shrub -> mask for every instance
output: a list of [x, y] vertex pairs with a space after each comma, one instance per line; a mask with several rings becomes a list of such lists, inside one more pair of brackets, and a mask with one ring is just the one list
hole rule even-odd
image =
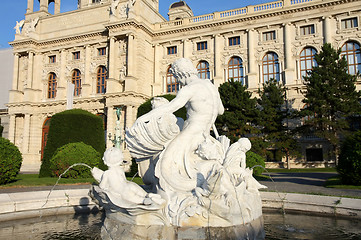
[[[139, 107], [137, 113], [137, 118], [151, 111], [152, 109], [151, 101], [152, 101], [154, 97], [145, 102], [141, 105]], [[180, 108], [182, 109], [177, 110], [174, 114], [175, 116], [183, 118], [185, 121], [186, 119], [186, 111], [185, 107]], [[158, 96], [156, 97], [162, 97], [168, 100], [169, 101], [173, 100], [176, 96], [177, 95], [167, 94], [166, 95]]]
[[[246, 166], [250, 168], [255, 167], [253, 168], [253, 175], [261, 175], [264, 170], [265, 166], [265, 162], [264, 158], [257, 154], [253, 152], [249, 151], [246, 154]], [[256, 166], [257, 165], [259, 165], [263, 167]]]
[[[100, 153], [93, 148], [93, 147], [82, 142], [76, 143], [70, 143], [65, 145], [57, 150], [54, 155], [50, 160], [50, 166], [51, 176], [56, 177], [60, 176], [63, 173], [72, 165], [78, 163], [83, 163], [88, 165], [91, 167], [99, 166], [102, 161]], [[87, 178], [92, 176], [89, 168], [85, 166], [74, 166], [65, 174], [61, 177], [68, 178]]]
[[357, 131], [354, 135], [350, 136], [344, 141], [342, 145], [338, 163], [337, 170], [340, 175], [341, 181], [345, 184], [357, 185], [361, 185], [361, 131]]
[[[102, 118], [84, 110], [78, 109], [74, 109], [61, 112], [56, 114], [51, 118], [47, 143], [44, 152], [39, 177], [48, 177], [51, 175], [49, 170], [50, 160], [57, 149], [69, 143], [82, 142], [91, 146], [103, 156], [105, 149], [105, 140], [103, 124], [103, 120]], [[102, 164], [101, 168], [104, 169], [104, 165]]]
[[22, 156], [18, 148], [12, 143], [8, 140], [4, 138], [0, 137], [0, 185], [8, 183], [15, 180], [18, 173], [19, 173], [22, 162]]

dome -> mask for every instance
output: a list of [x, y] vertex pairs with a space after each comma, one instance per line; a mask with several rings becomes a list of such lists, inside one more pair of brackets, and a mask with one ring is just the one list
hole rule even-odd
[[186, 3], [184, 1], [181, 1], [171, 4], [170, 9], [173, 8], [175, 8], [179, 7], [186, 6]]

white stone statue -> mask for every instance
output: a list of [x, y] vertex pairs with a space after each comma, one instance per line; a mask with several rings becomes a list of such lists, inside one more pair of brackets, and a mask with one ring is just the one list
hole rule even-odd
[[148, 193], [144, 190], [137, 184], [133, 182], [128, 181], [125, 176], [125, 172], [124, 167], [129, 165], [124, 159], [123, 155], [120, 149], [115, 147], [112, 147], [105, 152], [103, 157], [104, 163], [110, 168], [106, 171], [103, 171], [96, 167], [92, 168], [92, 174], [95, 179], [99, 182], [99, 187], [109, 198], [113, 204], [124, 209], [135, 208], [140, 207], [137, 205], [147, 205], [142, 207], [143, 209], [152, 208], [160, 208], [160, 205], [164, 203], [164, 201], [159, 195]]
[[[263, 188], [252, 176], [252, 170], [246, 167], [246, 153], [251, 147], [251, 143], [246, 137], [231, 145], [228, 138], [215, 133], [217, 139], [211, 136], [211, 130], [218, 115], [223, 114], [224, 110], [217, 88], [210, 80], [199, 79], [196, 69], [189, 59], [179, 59], [172, 64], [171, 71], [175, 77], [183, 86], [172, 101], [161, 98], [154, 98], [150, 112], [138, 118], [132, 127], [126, 130], [125, 140], [131, 155], [138, 162], [140, 175], [146, 185], [142, 188], [133, 186], [130, 188], [131, 194], [126, 191], [128, 185], [121, 170], [115, 170], [111, 169], [102, 174], [104, 180], [99, 178], [98, 170], [93, 171], [94, 176], [100, 180], [100, 187], [113, 204], [121, 208], [106, 216], [108, 228], [116, 223], [111, 219], [116, 219], [137, 225], [160, 225], [180, 227], [186, 226], [201, 227], [226, 227], [256, 223], [257, 227], [251, 230], [261, 234], [262, 205], [258, 189]], [[173, 113], [185, 105], [187, 112], [187, 118], [184, 122], [176, 117]], [[115, 185], [109, 188], [109, 182], [122, 182], [122, 188]], [[131, 208], [124, 205], [125, 199], [131, 202]], [[153, 208], [145, 208], [149, 203]], [[106, 162], [107, 154], [103, 156]]]
[[110, 14], [113, 15], [117, 15], [116, 11], [118, 7], [120, 0], [113, 0], [111, 3], [110, 10]]
[[25, 20], [21, 20], [20, 22], [16, 21], [16, 24], [14, 28], [16, 32], [16, 34], [21, 34], [21, 28], [24, 26]]

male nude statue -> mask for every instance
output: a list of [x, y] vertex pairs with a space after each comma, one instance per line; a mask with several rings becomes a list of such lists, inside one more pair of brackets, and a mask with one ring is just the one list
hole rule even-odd
[[207, 79], [199, 79], [197, 71], [190, 60], [182, 58], [174, 62], [170, 70], [174, 76], [183, 86], [179, 91], [175, 99], [154, 109], [148, 113], [137, 119], [136, 124], [143, 124], [153, 120], [166, 113], [172, 113], [185, 106], [187, 110], [187, 119], [182, 130], [169, 144], [162, 153], [156, 166], [155, 174], [159, 179], [160, 185], [164, 190], [170, 188], [174, 191], [188, 191], [194, 189], [196, 185], [196, 176], [197, 172], [195, 168], [197, 163], [194, 154], [199, 145], [210, 135], [210, 130], [218, 115], [223, 114], [224, 110], [217, 88]]

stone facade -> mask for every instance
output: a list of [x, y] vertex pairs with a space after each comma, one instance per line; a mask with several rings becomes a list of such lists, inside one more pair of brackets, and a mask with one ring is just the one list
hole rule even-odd
[[[24, 22], [18, 26], [12, 46], [14, 51], [13, 83], [8, 107], [10, 120], [9, 131], [9, 139], [19, 147], [24, 157], [22, 171], [31, 171], [38, 170], [40, 165], [44, 121], [55, 113], [66, 110], [67, 100], [71, 98], [72, 93], [67, 93], [68, 82], [81, 83], [73, 102], [73, 107], [84, 109], [107, 118], [107, 130], [113, 133], [116, 117], [115, 108], [122, 107], [122, 125], [129, 128], [135, 120], [137, 107], [150, 97], [167, 93], [173, 87], [166, 82], [172, 78], [167, 75], [169, 65], [176, 59], [181, 57], [190, 58], [204, 75], [213, 79], [216, 85], [220, 85], [230, 78], [230, 60], [240, 59], [242, 63], [237, 70], [250, 91], [256, 92], [266, 78], [275, 77], [286, 84], [288, 98], [295, 99], [292, 107], [298, 109], [304, 107], [301, 101], [304, 88], [301, 71], [307, 69], [307, 61], [302, 54], [303, 50], [319, 51], [324, 42], [330, 42], [335, 47], [342, 47], [345, 43], [361, 44], [361, 5], [359, 0], [285, 0], [198, 16], [194, 16], [188, 5], [172, 4], [168, 15], [175, 20], [167, 21], [158, 13], [158, 0], [80, 0], [76, 11], [60, 13], [60, 0], [54, 0], [54, 15], [48, 12], [48, 0], [40, 0], [40, 11], [33, 11], [34, 0], [28, 0], [28, 7]], [[303, 150], [306, 155], [306, 148], [323, 148], [324, 154], [327, 149], [322, 142], [310, 140], [303, 143]], [[301, 166], [305, 164], [305, 158], [294, 162], [292, 166]], [[329, 164], [326, 160], [316, 165]], [[265, 70], [270, 64], [273, 70]], [[103, 78], [106, 74], [106, 86]], [[356, 88], [361, 88], [359, 81]], [[180, 5], [181, 9], [173, 9]]]

